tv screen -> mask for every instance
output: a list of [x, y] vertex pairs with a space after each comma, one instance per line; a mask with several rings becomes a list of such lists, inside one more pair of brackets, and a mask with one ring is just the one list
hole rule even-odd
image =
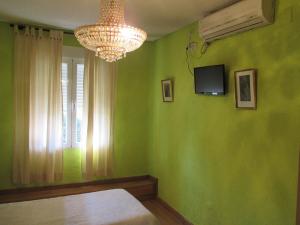
[[195, 92], [196, 94], [213, 95], [225, 95], [225, 66], [223, 65], [215, 65], [213, 66], [199, 67], [194, 69]]

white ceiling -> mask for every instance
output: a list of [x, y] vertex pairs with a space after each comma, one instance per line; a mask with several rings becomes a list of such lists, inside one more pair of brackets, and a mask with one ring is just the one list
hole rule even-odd
[[[148, 33], [149, 40], [153, 40], [159, 38], [199, 19], [209, 13], [237, 1], [238, 0], [126, 0], [126, 7], [125, 18], [127, 23], [143, 29]], [[0, 0], [0, 20], [13, 23], [41, 25], [48, 27], [54, 27], [68, 30], [72, 30], [78, 26], [82, 25], [95, 23], [98, 19], [100, 0]]]

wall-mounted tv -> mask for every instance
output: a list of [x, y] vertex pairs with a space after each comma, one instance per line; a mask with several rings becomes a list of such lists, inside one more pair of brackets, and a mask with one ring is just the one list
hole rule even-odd
[[225, 95], [225, 65], [212, 65], [214, 66], [209, 66], [194, 68], [194, 72], [195, 92], [196, 94], [211, 95]]

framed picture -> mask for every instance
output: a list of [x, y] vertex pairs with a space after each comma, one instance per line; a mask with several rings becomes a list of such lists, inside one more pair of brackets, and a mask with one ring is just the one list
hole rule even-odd
[[173, 102], [173, 89], [172, 80], [168, 79], [169, 80], [162, 80], [161, 82], [162, 88], [162, 92], [163, 102]]
[[236, 106], [237, 108], [254, 109], [256, 109], [257, 105], [257, 89], [256, 85], [257, 79], [257, 71], [254, 69], [247, 69], [249, 70], [236, 71], [235, 74], [235, 86]]

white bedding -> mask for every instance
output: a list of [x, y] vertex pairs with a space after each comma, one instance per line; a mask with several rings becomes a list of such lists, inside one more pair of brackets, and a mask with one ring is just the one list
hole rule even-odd
[[0, 204], [0, 224], [3, 225], [157, 225], [159, 224], [155, 217], [137, 200], [125, 190], [119, 189], [113, 189], [115, 190], [102, 191], [90, 193], [75, 195], [53, 198], [38, 200], [4, 204]]

